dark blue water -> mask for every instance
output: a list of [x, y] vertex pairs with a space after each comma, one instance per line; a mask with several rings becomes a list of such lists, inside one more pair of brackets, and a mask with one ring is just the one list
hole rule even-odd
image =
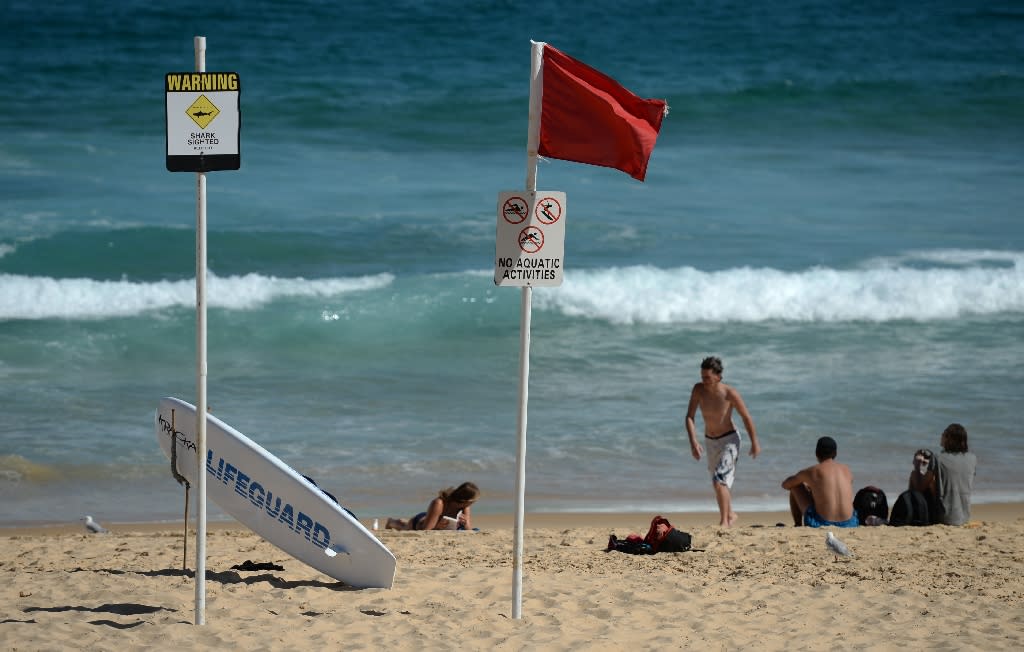
[[965, 423], [980, 461], [977, 500], [1023, 499], [1024, 434], [1019, 419], [1024, 371], [1024, 9], [954, 1], [895, 7], [885, 3], [617, 3], [600, 0], [577, 10], [552, 1], [471, 7], [452, 2], [399, 2], [380, 7], [331, 3], [80, 3], [69, 7], [10, 2], [0, 55], [0, 523], [68, 521], [88, 512], [108, 520], [175, 518], [181, 498], [157, 446], [151, 418], [161, 395], [195, 401], [195, 175], [165, 171], [164, 74], [194, 69], [193, 36], [207, 36], [206, 70], [239, 72], [241, 80], [241, 170], [208, 174], [209, 403], [221, 417], [367, 515], [414, 511], [441, 487], [472, 479], [485, 490], [481, 510], [509, 511], [514, 472], [520, 292], [492, 285], [497, 193], [524, 186], [530, 39], [545, 41], [614, 77], [641, 96], [667, 98], [670, 108], [643, 184], [613, 170], [550, 160], [539, 164], [539, 186], [568, 193], [565, 284], [533, 293], [527, 502], [530, 509], [715, 509], [704, 465], [691, 460], [682, 426], [687, 396], [704, 355], [719, 354], [754, 415], [765, 453], [742, 464], [734, 491], [740, 509], [784, 506], [780, 478], [809, 463], [817, 436], [833, 434], [859, 483], [900, 491], [917, 447], [938, 448], [939, 433], [951, 420]]

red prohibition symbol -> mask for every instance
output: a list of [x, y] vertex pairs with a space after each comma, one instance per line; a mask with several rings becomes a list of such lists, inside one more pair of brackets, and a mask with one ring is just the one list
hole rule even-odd
[[504, 203], [502, 209], [502, 216], [509, 224], [519, 224], [528, 218], [528, 209], [526, 201], [520, 197], [510, 197]]
[[521, 250], [527, 253], [536, 253], [542, 249], [544, 242], [544, 238], [543, 231], [536, 227], [532, 226], [528, 226], [520, 232], [518, 241]]
[[562, 209], [559, 202], [551, 197], [544, 197], [538, 203], [536, 207], [535, 212], [537, 219], [544, 224], [548, 225], [553, 224], [560, 219]]

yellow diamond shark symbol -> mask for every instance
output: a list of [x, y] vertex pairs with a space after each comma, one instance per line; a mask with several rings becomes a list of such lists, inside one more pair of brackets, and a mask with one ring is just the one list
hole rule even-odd
[[187, 115], [202, 129], [206, 128], [220, 112], [218, 108], [204, 95], [200, 95], [190, 106], [186, 111]]

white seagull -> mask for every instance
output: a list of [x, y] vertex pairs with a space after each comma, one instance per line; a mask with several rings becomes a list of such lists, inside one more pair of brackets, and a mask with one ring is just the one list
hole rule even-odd
[[109, 531], [98, 522], [94, 520], [91, 515], [86, 515], [82, 520], [84, 523], [86, 529], [91, 533], [98, 533], [96, 534], [108, 533]]
[[828, 531], [826, 537], [826, 546], [828, 550], [836, 556], [835, 561], [838, 561], [838, 556], [849, 557], [855, 556], [845, 543], [835, 537], [831, 531]]

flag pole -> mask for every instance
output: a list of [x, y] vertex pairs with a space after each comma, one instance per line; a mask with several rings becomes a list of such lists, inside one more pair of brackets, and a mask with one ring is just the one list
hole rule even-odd
[[[197, 320], [196, 338], [197, 350], [197, 399], [196, 410], [197, 428], [197, 505], [195, 599], [194, 625], [205, 625], [205, 587], [207, 512], [207, 493], [205, 465], [207, 454], [206, 404], [207, 400], [207, 307], [205, 283], [206, 273], [206, 178], [205, 172], [197, 172], [196, 276], [196, 298]], [[206, 37], [194, 36], [194, 43], [196, 72], [205, 73]]]
[[[522, 588], [523, 536], [525, 505], [525, 465], [531, 320], [532, 304], [532, 288], [528, 285], [521, 288], [520, 354], [517, 429], [517, 468], [515, 484], [515, 511], [513, 557], [513, 619], [520, 619], [522, 614]], [[536, 191], [536, 185], [542, 88], [541, 67], [544, 43], [531, 41], [531, 64], [527, 158], [526, 190], [531, 193]]]
[[542, 62], [545, 43], [531, 41], [531, 64], [528, 139], [527, 147], [526, 190], [531, 192], [536, 190], [537, 167], [538, 157], [540, 123], [543, 91]]

